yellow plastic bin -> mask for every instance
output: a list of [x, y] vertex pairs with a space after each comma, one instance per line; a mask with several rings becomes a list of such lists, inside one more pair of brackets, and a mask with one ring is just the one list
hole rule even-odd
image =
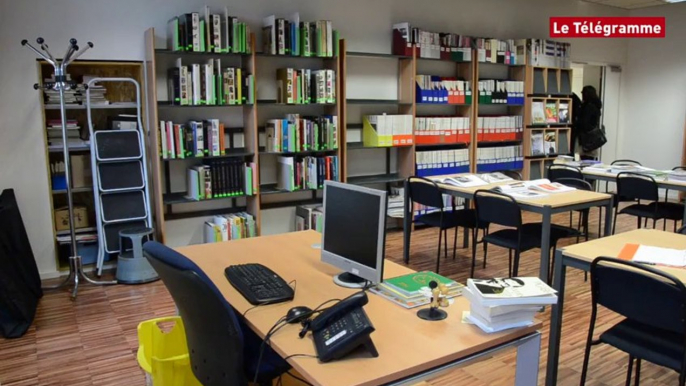
[[[138, 326], [139, 349], [137, 355], [138, 363], [146, 373], [146, 385], [163, 386], [203, 386], [192, 373], [183, 323], [179, 316], [174, 316], [154, 319], [142, 322]], [[162, 329], [161, 323], [169, 323], [173, 326], [167, 331]]]

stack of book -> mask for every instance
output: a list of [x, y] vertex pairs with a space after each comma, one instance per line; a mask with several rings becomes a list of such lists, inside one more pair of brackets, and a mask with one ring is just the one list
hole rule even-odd
[[315, 70], [305, 69], [281, 68], [276, 71], [277, 89], [277, 103], [290, 104], [332, 104], [336, 102], [336, 74], [334, 70], [323, 69]]
[[[95, 83], [88, 87], [90, 100], [89, 98], [90, 105], [94, 106], [103, 105], [109, 105], [110, 103], [105, 96], [106, 91], [106, 87], [99, 83]], [[83, 75], [83, 84], [88, 84], [89, 80], [99, 77], [95, 75]], [[85, 101], [86, 92], [83, 92], [83, 100]]]
[[673, 170], [668, 173], [668, 179], [674, 181], [686, 182], [686, 171], [682, 170]]
[[175, 51], [198, 52], [231, 53], [238, 53], [247, 54], [251, 53], [251, 31], [247, 24], [239, 21], [237, 17], [229, 15], [228, 7], [224, 8], [223, 14], [211, 13], [210, 8], [206, 6], [199, 12], [187, 13], [178, 17], [174, 17], [168, 22], [167, 45], [169, 50]]
[[272, 153], [291, 153], [307, 151], [313, 151], [334, 150], [338, 148], [338, 121], [336, 116], [301, 117], [299, 114], [289, 114], [283, 119], [272, 119], [267, 121], [265, 127], [266, 136], [265, 141], [265, 151]]
[[463, 295], [470, 301], [470, 312], [466, 319], [476, 325], [484, 331], [490, 333], [530, 325], [534, 322], [534, 318], [542, 306], [549, 305], [557, 303], [557, 297], [554, 290], [537, 277], [514, 277], [516, 278], [492, 279], [468, 279], [467, 287], [463, 289]]
[[295, 12], [290, 19], [278, 18], [273, 15], [263, 19], [263, 52], [272, 55], [279, 55], [313, 57], [338, 57], [339, 31], [333, 30], [331, 20], [322, 20], [311, 22], [301, 21], [299, 13]]
[[[72, 88], [68, 90], [64, 90], [64, 103], [70, 105], [80, 104], [82, 96], [81, 92], [84, 86], [80, 85], [79, 86]], [[51, 88], [43, 91], [44, 95], [44, 100], [46, 105], [60, 105], [60, 98], [59, 91], [55, 89]], [[55, 84], [55, 79], [53, 74], [52, 77], [44, 79], [44, 84]], [[67, 73], [67, 83], [71, 83], [71, 76]]]
[[405, 308], [413, 308], [429, 304], [431, 299], [431, 292], [428, 284], [432, 281], [440, 284], [444, 284], [449, 290], [447, 297], [452, 298], [461, 295], [464, 287], [462, 284], [432, 272], [418, 272], [384, 280], [384, 281], [369, 290]]
[[296, 231], [308, 230], [312, 229], [322, 233], [324, 214], [324, 210], [323, 205], [315, 204], [313, 205], [307, 205], [297, 206], [296, 209], [295, 225]]
[[256, 236], [256, 224], [254, 216], [246, 212], [241, 212], [222, 216], [215, 216], [209, 221], [205, 222], [204, 227], [204, 239], [205, 243], [219, 242], [247, 238]]
[[242, 196], [249, 196], [257, 194], [257, 180], [255, 177], [256, 164], [252, 163], [245, 163], [241, 160], [233, 159], [214, 159], [207, 160], [205, 165], [194, 166], [188, 169], [187, 186], [187, 198], [194, 201], [220, 198]]

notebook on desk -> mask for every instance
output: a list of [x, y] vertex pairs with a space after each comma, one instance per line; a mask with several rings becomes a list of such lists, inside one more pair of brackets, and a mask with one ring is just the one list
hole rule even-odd
[[674, 249], [627, 243], [623, 248], [618, 256], [619, 259], [632, 261], [645, 264], [652, 265], [677, 267], [682, 268], [686, 267], [686, 250]]

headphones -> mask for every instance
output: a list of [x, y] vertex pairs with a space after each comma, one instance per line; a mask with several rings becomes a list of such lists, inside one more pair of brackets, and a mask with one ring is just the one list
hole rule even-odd
[[312, 320], [311, 318], [307, 318], [300, 323], [302, 327], [301, 331], [299, 333], [299, 338], [304, 338], [307, 333], [310, 329], [310, 327]]

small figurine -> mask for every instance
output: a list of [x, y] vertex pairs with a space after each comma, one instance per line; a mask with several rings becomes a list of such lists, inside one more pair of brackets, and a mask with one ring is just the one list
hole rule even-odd
[[447, 317], [447, 313], [443, 310], [439, 309], [439, 307], [448, 307], [449, 303], [447, 296], [448, 294], [448, 289], [444, 284], [440, 284], [435, 281], [431, 281], [428, 286], [431, 290], [431, 298], [430, 307], [427, 309], [418, 310], [417, 314], [421, 319], [433, 321], [443, 320]]

